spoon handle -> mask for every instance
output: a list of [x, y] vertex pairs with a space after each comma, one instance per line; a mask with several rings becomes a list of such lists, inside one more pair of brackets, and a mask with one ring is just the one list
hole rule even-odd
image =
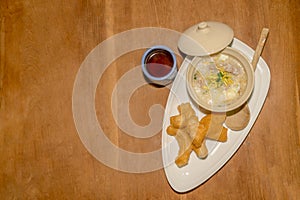
[[269, 32], [269, 29], [267, 28], [263, 28], [262, 32], [261, 33], [260, 38], [255, 51], [252, 61], [252, 64], [251, 62], [254, 72], [256, 68], [258, 62], [263, 49]]

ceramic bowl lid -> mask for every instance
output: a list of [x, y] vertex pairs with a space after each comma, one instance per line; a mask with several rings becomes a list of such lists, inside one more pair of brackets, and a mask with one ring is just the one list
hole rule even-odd
[[232, 42], [234, 34], [232, 29], [227, 25], [223, 23], [211, 21], [206, 22], [202, 22], [187, 29], [181, 36], [178, 42], [178, 46], [180, 50], [184, 53], [188, 55], [195, 56], [204, 56], [213, 54], [218, 52], [222, 50]]

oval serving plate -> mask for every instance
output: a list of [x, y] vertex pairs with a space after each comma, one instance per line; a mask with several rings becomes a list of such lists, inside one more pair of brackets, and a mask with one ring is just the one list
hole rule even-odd
[[[255, 73], [255, 86], [252, 95], [248, 101], [248, 105], [251, 113], [251, 118], [249, 123], [246, 128], [240, 131], [234, 131], [228, 130], [228, 140], [224, 143], [220, 143], [216, 141], [207, 140], [206, 144], [209, 152], [206, 159], [198, 159], [194, 153], [191, 154], [188, 165], [181, 168], [178, 168], [174, 161], [177, 156], [179, 148], [177, 143], [174, 137], [170, 136], [166, 133], [166, 129], [169, 125], [169, 120], [172, 115], [178, 115], [177, 106], [182, 103], [190, 102], [200, 120], [205, 114], [201, 112], [188, 94], [186, 86], [186, 71], [188, 66], [191, 62], [192, 57], [186, 57], [183, 62], [173, 83], [168, 99], [165, 111], [162, 132], [162, 154], [164, 169], [168, 182], [174, 190], [181, 193], [186, 192], [195, 188], [202, 184], [212, 176], [233, 156], [245, 139], [258, 116], [262, 108], [269, 89], [270, 81], [270, 72], [268, 66], [264, 60], [260, 57]], [[243, 52], [250, 61], [255, 51], [235, 37], [231, 46]]]

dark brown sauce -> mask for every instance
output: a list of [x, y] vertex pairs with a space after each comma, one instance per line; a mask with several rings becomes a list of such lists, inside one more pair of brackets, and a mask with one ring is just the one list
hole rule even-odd
[[162, 77], [168, 74], [172, 69], [174, 61], [173, 60], [171, 53], [165, 50], [154, 50], [150, 52], [149, 53], [145, 61], [146, 63], [146, 68], [149, 73], [153, 76], [156, 77]]

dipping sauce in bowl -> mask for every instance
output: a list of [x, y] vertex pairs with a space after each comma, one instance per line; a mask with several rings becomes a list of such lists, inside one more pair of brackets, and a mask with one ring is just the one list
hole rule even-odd
[[167, 75], [172, 69], [174, 61], [173, 60], [171, 53], [163, 49], [155, 49], [150, 52], [149, 53], [145, 60], [146, 66], [147, 71], [153, 76], [158, 77], [162, 77]]
[[195, 57], [187, 72], [188, 91], [191, 97], [202, 107], [210, 111], [219, 112], [226, 112], [237, 108], [247, 101], [253, 89], [254, 83], [254, 73], [252, 67], [247, 58], [237, 51], [228, 47], [220, 53], [211, 56], [201, 57]]
[[154, 46], [147, 50], [144, 54], [142, 58], [142, 68], [144, 75], [149, 82], [152, 83], [165, 86], [172, 82], [175, 77], [177, 73], [176, 59], [175, 55], [172, 50], [165, 46], [159, 45], [158, 46]]

